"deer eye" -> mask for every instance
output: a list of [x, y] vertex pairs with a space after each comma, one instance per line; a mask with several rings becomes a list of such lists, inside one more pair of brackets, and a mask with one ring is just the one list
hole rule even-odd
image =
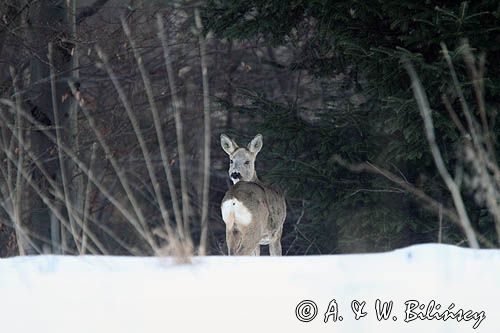
[[233, 164], [233, 160], [230, 160], [230, 164]]
[[250, 161], [245, 161], [245, 165], [249, 165]]

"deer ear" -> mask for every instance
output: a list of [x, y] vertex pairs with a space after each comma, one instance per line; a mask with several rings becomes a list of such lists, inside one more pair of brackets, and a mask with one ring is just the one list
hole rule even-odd
[[261, 134], [257, 134], [248, 145], [248, 150], [256, 155], [257, 154], [258, 154], [262, 147], [263, 143], [263, 138]]
[[220, 138], [221, 144], [222, 149], [229, 155], [233, 153], [238, 147], [238, 145], [230, 138], [226, 135], [225, 134], [221, 134]]

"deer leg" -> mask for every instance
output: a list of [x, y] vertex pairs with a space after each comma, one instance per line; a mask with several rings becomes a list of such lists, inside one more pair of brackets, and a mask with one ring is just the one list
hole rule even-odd
[[278, 238], [274, 240], [269, 244], [269, 252], [271, 256], [282, 256], [281, 238]]
[[235, 228], [230, 228], [226, 225], [226, 240], [228, 251], [228, 255], [233, 255], [236, 253], [238, 242], [237, 236], [238, 232]]
[[260, 256], [260, 245], [258, 245], [255, 249], [253, 253], [252, 252], [252, 256]]
[[238, 249], [237, 254], [240, 255], [260, 255], [260, 248], [259, 241], [258, 239], [254, 239], [254, 237], [243, 237], [241, 244]]
[[282, 230], [282, 226], [276, 233], [269, 245], [269, 252], [271, 256], [281, 256], [282, 254], [281, 240]]
[[242, 227], [240, 234], [239, 241], [237, 245], [237, 249], [235, 253], [237, 255], [260, 255], [260, 234], [258, 231], [256, 223], [252, 223], [248, 226]]

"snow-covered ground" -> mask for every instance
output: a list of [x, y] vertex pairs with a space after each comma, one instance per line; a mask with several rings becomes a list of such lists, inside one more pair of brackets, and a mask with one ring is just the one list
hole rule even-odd
[[[20, 257], [0, 260], [0, 332], [107, 332], [364, 332], [500, 332], [500, 250], [474, 250], [442, 245], [429, 244], [410, 247], [388, 253], [352, 255], [286, 257], [215, 257], [195, 258], [191, 265], [176, 265], [168, 258], [113, 257], [84, 256], [80, 257], [52, 256]], [[426, 316], [436, 315], [436, 308], [440, 303], [439, 315], [454, 303], [451, 313], [460, 314], [459, 309], [463, 309], [463, 320], [426, 320], [420, 319], [404, 322], [417, 314], [413, 300], [427, 307], [434, 299], [436, 306]], [[378, 320], [375, 308], [378, 298], [382, 303], [393, 301], [392, 311], [387, 320]], [[329, 307], [332, 314], [325, 323], [325, 313]], [[314, 304], [305, 302], [298, 306], [302, 300], [314, 301], [317, 309], [316, 318]], [[367, 314], [356, 321], [354, 312]], [[296, 314], [303, 320], [313, 319], [308, 322], [298, 321]]]

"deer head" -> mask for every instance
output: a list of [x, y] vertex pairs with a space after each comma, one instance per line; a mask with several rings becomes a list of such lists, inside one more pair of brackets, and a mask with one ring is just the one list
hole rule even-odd
[[255, 159], [262, 147], [263, 143], [261, 134], [256, 135], [246, 147], [239, 147], [235, 142], [225, 134], [221, 134], [221, 145], [224, 151], [229, 155], [230, 163], [228, 173], [234, 185], [239, 181], [256, 181], [258, 180], [255, 168]]

